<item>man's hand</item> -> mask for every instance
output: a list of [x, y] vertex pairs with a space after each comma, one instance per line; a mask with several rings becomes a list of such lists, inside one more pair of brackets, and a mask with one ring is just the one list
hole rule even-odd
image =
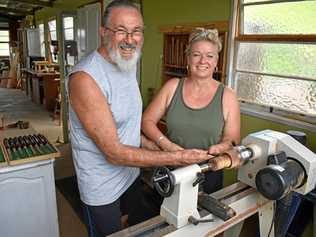
[[184, 166], [187, 165], [198, 163], [208, 160], [211, 158], [208, 154], [208, 151], [196, 149], [184, 149], [186, 150], [181, 150], [176, 152], [179, 156], [180, 154], [183, 164], [180, 164]]

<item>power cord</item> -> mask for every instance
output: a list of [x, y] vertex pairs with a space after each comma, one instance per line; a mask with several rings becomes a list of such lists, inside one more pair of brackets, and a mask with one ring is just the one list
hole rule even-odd
[[268, 236], [266, 237], [270, 237], [270, 235], [274, 225], [276, 216], [276, 201], [274, 201], [273, 206], [273, 216], [272, 220], [268, 234]]

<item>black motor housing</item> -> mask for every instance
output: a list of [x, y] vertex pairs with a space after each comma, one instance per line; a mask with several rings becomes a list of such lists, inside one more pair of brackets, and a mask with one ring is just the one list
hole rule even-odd
[[257, 189], [262, 195], [268, 199], [273, 200], [278, 200], [284, 197], [294, 189], [299, 187], [304, 184], [305, 177], [305, 173], [304, 169], [300, 163], [294, 159], [288, 158], [287, 161], [280, 164], [271, 164], [262, 169], [258, 172], [256, 176], [256, 181], [255, 179]]

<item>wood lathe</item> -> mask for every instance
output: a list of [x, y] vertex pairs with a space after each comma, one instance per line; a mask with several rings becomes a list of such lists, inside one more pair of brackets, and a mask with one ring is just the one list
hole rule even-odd
[[[224, 231], [224, 236], [239, 236], [244, 220], [257, 212], [259, 217], [260, 236], [267, 236], [272, 237], [276, 236], [274, 228], [275, 218], [275, 200], [279, 200], [292, 192], [296, 192], [305, 195], [315, 188], [316, 182], [316, 155], [311, 151], [288, 134], [269, 130], [265, 130], [247, 136], [242, 141], [242, 145], [236, 146], [224, 153], [210, 159], [209, 163], [201, 165], [192, 165], [171, 171], [167, 168], [161, 167], [156, 170], [153, 177], [153, 183], [158, 192], [165, 197], [160, 212], [160, 216], [111, 235], [111, 237], [126, 236], [158, 236], [179, 237], [188, 236], [192, 237], [199, 236], [215, 236]], [[210, 195], [202, 194], [198, 192], [199, 183], [203, 180], [203, 173], [212, 170], [218, 170], [225, 168], [238, 168], [238, 178], [239, 182]]]

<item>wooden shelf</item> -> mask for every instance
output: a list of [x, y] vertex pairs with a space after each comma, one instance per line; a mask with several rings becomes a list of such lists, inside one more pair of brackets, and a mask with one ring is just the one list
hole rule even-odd
[[173, 65], [169, 64], [164, 64], [165, 67], [178, 68], [182, 69], [186, 69], [186, 66], [182, 66], [174, 64]]
[[185, 73], [168, 72], [164, 72], [165, 75], [179, 77], [183, 77], [187, 74]]

